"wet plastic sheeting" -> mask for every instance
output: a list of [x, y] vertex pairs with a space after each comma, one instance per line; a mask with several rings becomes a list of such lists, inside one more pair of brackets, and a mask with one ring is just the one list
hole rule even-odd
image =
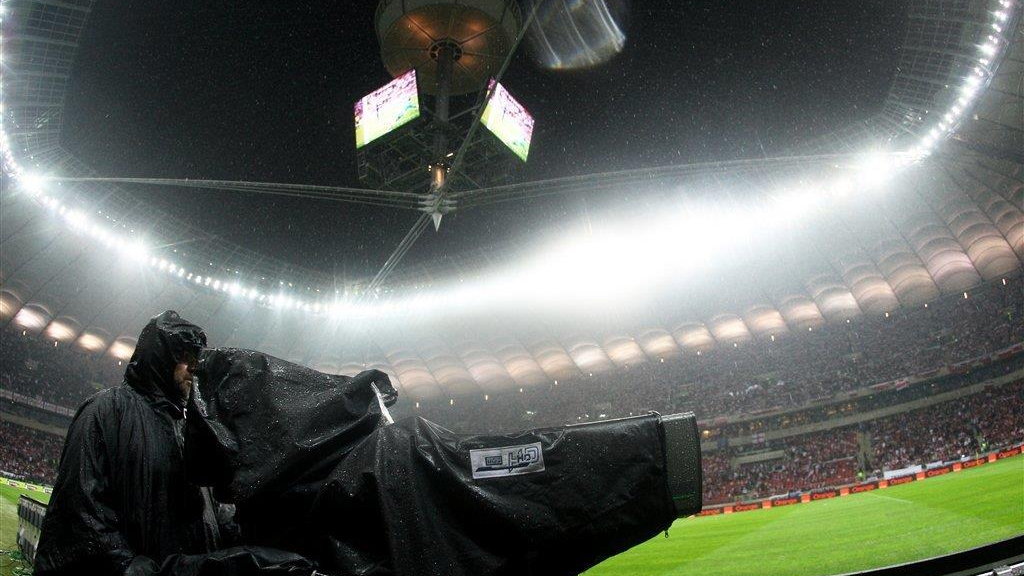
[[[675, 515], [667, 491], [658, 417], [650, 416], [558, 429], [545, 429], [505, 436], [461, 436], [421, 418], [408, 419], [378, 431], [341, 463], [311, 509], [312, 527], [327, 539], [317, 557], [340, 573], [418, 575], [496, 575], [513, 574], [574, 575], [667, 529]], [[513, 451], [539, 443], [543, 470], [521, 474], [479, 478], [471, 467], [470, 451], [502, 448]]]
[[398, 398], [385, 373], [374, 370], [364, 372], [355, 377], [329, 375], [258, 352], [235, 349], [215, 349], [204, 352], [197, 371], [196, 386], [189, 405], [197, 418], [189, 418], [186, 460], [190, 476], [201, 483], [214, 486], [217, 497], [223, 501], [240, 504], [279, 497], [299, 485], [323, 480], [343, 457], [378, 427], [385, 423], [371, 385], [375, 383], [389, 404]]
[[661, 423], [653, 416], [496, 436], [460, 436], [419, 417], [385, 426], [370, 385], [372, 381], [393, 399], [395, 394], [383, 373], [365, 373], [353, 378], [329, 376], [255, 352], [216, 349], [201, 361], [200, 379], [189, 416], [188, 465], [206, 480], [213, 480], [219, 494], [234, 499], [244, 542], [296, 551], [314, 559], [328, 574], [421, 575], [575, 574], [668, 528], [675, 516], [667, 487]]

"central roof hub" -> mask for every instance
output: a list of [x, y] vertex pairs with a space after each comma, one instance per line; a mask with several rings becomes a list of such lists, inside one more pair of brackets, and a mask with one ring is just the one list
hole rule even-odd
[[451, 52], [453, 61], [457, 61], [463, 56], [463, 50], [461, 45], [456, 41], [449, 38], [446, 38], [435, 42], [429, 47], [429, 55], [432, 60], [437, 61], [442, 48], [448, 48]]

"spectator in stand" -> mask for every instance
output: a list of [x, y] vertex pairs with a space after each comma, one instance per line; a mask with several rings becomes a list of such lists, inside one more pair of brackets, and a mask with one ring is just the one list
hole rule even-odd
[[0, 421], [0, 462], [0, 474], [6, 477], [37, 484], [51, 485], [55, 476], [63, 439], [59, 436], [4, 421]]
[[960, 399], [925, 408], [902, 413], [872, 423], [871, 433], [875, 468], [886, 470], [898, 469], [940, 461], [949, 461], [981, 453], [983, 444], [991, 449], [1022, 441], [1024, 435], [1024, 382], [1018, 382], [991, 389]]
[[37, 399], [75, 409], [85, 398], [94, 393], [101, 387], [100, 382], [107, 384], [120, 379], [119, 371], [123, 371], [118, 362], [108, 357], [100, 358], [90, 357], [66, 345], [31, 335], [26, 332], [7, 329], [2, 334], [2, 345], [0, 349], [0, 389], [7, 390]]
[[[856, 433], [861, 432], [872, 439], [872, 459], [877, 468], [895, 469], [940, 460], [948, 461], [972, 455], [983, 449], [996, 449], [1024, 443], [1024, 381], [1017, 381], [954, 400], [854, 425], [801, 435], [741, 449], [726, 446], [703, 454], [704, 505], [725, 503], [748, 498], [774, 496], [855, 482], [858, 471]], [[0, 421], [0, 431], [7, 442], [0, 444], [0, 472], [18, 479], [51, 485], [61, 447], [60, 437]], [[733, 465], [736, 456], [782, 451], [782, 456], [759, 462]]]
[[[704, 454], [703, 464], [705, 505], [758, 497], [765, 497], [853, 483], [857, 480], [857, 431], [867, 434], [871, 441], [875, 466], [887, 470], [939, 461], [947, 462], [980, 454], [983, 444], [992, 450], [1024, 443], [1024, 379], [963, 397], [855, 425], [795, 436], [744, 452], [734, 448]], [[774, 451], [784, 451], [783, 455], [759, 462], [735, 464], [737, 456], [761, 453], [769, 457]]]
[[[707, 420], [731, 414], [742, 416], [740, 421], [708, 426], [706, 439], [748, 437], [762, 432], [815, 423], [957, 389], [1024, 366], [1024, 355], [927, 384], [852, 399], [841, 393], [986, 355], [1024, 340], [1024, 279], [1016, 278], [1004, 285], [1000, 282], [971, 291], [968, 299], [955, 295], [912, 310], [897, 311], [888, 318], [868, 318], [790, 335], [774, 342], [759, 340], [663, 362], [650, 362], [592, 377], [582, 376], [533, 390], [446, 405], [426, 405], [416, 412], [459, 431], [482, 432], [571, 423], [656, 410], [665, 414], [690, 408]], [[898, 468], [972, 454], [984, 446], [996, 447], [1024, 440], [1020, 383], [933, 407], [863, 424], [857, 429], [870, 438], [869, 470]], [[783, 493], [851, 479], [856, 473], [857, 448], [842, 429], [820, 437], [805, 435], [759, 447], [785, 451], [785, 457], [733, 467], [738, 451], [727, 447], [705, 454], [707, 501], [728, 501], [739, 495]], [[34, 335], [8, 329], [0, 333], [0, 389], [75, 408], [97, 388], [82, 381], [118, 382], [117, 363], [108, 357], [92, 358]], [[30, 453], [24, 442], [13, 442], [0, 453], [0, 470], [52, 482], [52, 474], [40, 462], [57, 460], [59, 451], [44, 441], [44, 446]], [[764, 416], [762, 410], [784, 408], [783, 414]], [[832, 398], [827, 404], [816, 405], [813, 399]]]
[[[855, 322], [825, 325], [810, 332], [797, 332], [771, 340], [759, 339], [734, 347], [725, 347], [660, 362], [648, 362], [589, 377], [584, 375], [524, 392], [491, 396], [489, 401], [467, 399], [450, 407], [447, 402], [423, 406], [419, 412], [458, 431], [481, 432], [580, 422], [605, 417], [620, 417], [654, 410], [665, 413], [693, 410], [700, 419], [798, 407], [848, 391], [920, 373], [984, 355], [1024, 341], [1024, 279], [1018, 278], [981, 287], [970, 293], [967, 299], [958, 294], [930, 303], [927, 308], [901, 309], [885, 317], [864, 317]], [[108, 357], [81, 362], [83, 357], [71, 349], [8, 329], [2, 334], [0, 388], [74, 408], [97, 388], [82, 382], [115, 382], [117, 366]]]

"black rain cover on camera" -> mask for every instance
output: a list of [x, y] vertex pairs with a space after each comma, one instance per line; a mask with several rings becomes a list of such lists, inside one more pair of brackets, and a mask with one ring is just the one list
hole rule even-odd
[[189, 476], [199, 484], [213, 486], [219, 500], [241, 504], [256, 501], [272, 501], [301, 485], [314, 490], [344, 456], [385, 421], [371, 384], [376, 384], [388, 406], [397, 400], [397, 393], [384, 373], [372, 369], [353, 377], [329, 375], [255, 351], [224, 348], [205, 351], [197, 368], [196, 383], [189, 404], [186, 450], [186, 465]]
[[676, 516], [667, 485], [660, 417], [653, 415], [582, 425], [532, 430], [505, 435], [458, 435], [422, 418], [409, 418], [378, 430], [339, 464], [311, 509], [308, 531], [325, 539], [318, 550], [308, 550], [327, 572], [381, 576], [573, 576], [668, 529]]
[[290, 550], [310, 558], [326, 573], [371, 576], [494, 576], [520, 574], [571, 576], [668, 528], [676, 515], [667, 480], [664, 430], [658, 415], [501, 435], [458, 435], [419, 417], [385, 425], [371, 382], [392, 402], [396, 395], [385, 374], [370, 371], [353, 378], [330, 376], [256, 352], [237, 350], [214, 350], [203, 357], [188, 414], [187, 463], [195, 479], [214, 486], [219, 495], [237, 504], [237, 518], [244, 543]]

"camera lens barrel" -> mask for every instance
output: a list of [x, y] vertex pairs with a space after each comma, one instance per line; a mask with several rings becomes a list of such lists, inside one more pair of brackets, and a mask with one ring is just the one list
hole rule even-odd
[[662, 416], [661, 422], [663, 427], [669, 490], [678, 517], [690, 516], [699, 512], [702, 506], [702, 476], [700, 442], [695, 415], [691, 412]]

